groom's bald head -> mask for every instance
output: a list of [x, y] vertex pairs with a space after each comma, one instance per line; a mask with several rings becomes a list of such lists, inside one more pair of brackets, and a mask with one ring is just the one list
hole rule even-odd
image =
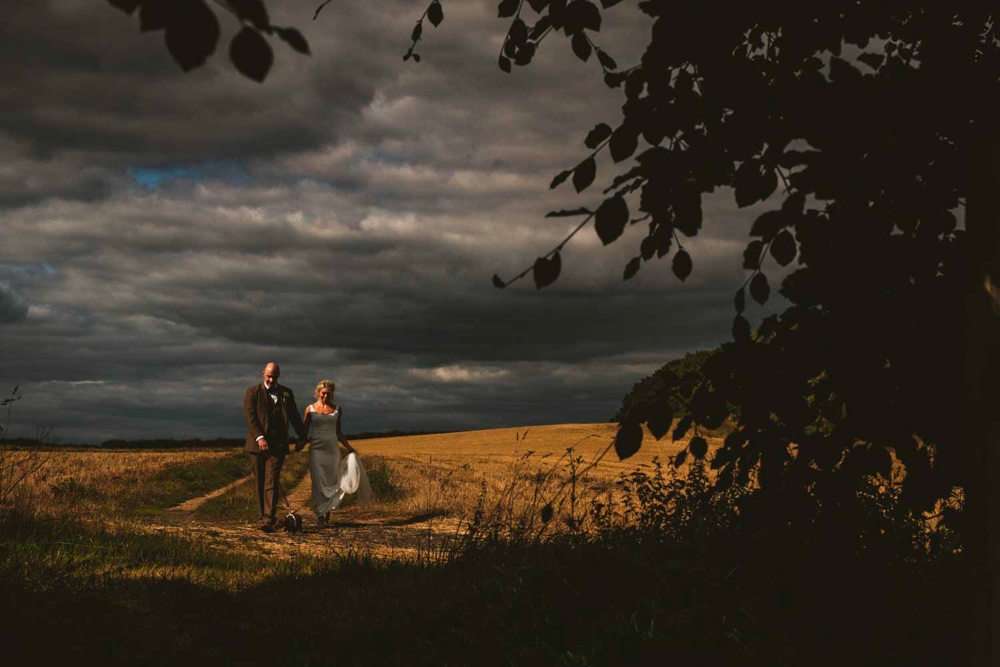
[[277, 382], [280, 375], [280, 366], [275, 362], [270, 362], [265, 365], [262, 373], [265, 384], [269, 387], [273, 386]]

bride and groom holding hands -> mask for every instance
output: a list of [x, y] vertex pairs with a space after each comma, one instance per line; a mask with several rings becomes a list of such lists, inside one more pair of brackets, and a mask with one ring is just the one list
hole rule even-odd
[[[296, 452], [309, 442], [309, 469], [312, 485], [312, 505], [320, 525], [328, 524], [330, 511], [339, 506], [347, 494], [356, 492], [360, 502], [370, 502], [371, 491], [366, 472], [355, 450], [344, 436], [341, 427], [342, 409], [334, 401], [335, 384], [329, 380], [319, 382], [314, 393], [315, 402], [307, 406], [300, 417], [292, 390], [278, 383], [280, 368], [277, 363], [271, 362], [264, 367], [262, 382], [247, 388], [244, 400], [244, 414], [248, 429], [244, 450], [251, 456], [257, 494], [259, 527], [266, 532], [274, 531], [280, 490], [280, 472], [289, 449], [288, 427], [292, 425], [299, 439]], [[347, 449], [347, 457], [341, 457], [340, 443]]]

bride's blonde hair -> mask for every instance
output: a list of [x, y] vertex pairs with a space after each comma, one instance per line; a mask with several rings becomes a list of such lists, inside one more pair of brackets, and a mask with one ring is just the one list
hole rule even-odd
[[329, 390], [332, 394], [335, 390], [335, 383], [330, 380], [321, 380], [317, 385], [314, 391], [314, 398], [319, 399], [319, 395], [321, 390], [325, 388]]

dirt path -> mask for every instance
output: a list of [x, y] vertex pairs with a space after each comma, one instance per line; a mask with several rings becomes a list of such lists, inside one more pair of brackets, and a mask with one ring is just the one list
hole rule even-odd
[[[407, 514], [396, 505], [376, 503], [367, 507], [349, 505], [332, 511], [330, 525], [320, 527], [311, 506], [311, 479], [307, 474], [288, 494], [289, 503], [303, 519], [303, 530], [297, 533], [288, 533], [280, 529], [268, 534], [260, 530], [256, 521], [210, 523], [194, 515], [194, 510], [210, 499], [226, 492], [241, 480], [171, 508], [168, 514], [144, 525], [145, 529], [157, 533], [166, 533], [205, 541], [212, 547], [284, 558], [321, 557], [352, 552], [381, 558], [408, 559], [440, 550], [447, 541], [456, 535], [460, 524], [458, 519], [437, 513]], [[283, 499], [279, 511], [279, 520], [286, 514], [286, 506]]]
[[248, 480], [252, 479], [252, 475], [236, 480], [224, 486], [214, 490], [202, 496], [190, 499], [171, 508], [167, 511], [176, 512], [193, 512], [206, 502], [225, 493]]

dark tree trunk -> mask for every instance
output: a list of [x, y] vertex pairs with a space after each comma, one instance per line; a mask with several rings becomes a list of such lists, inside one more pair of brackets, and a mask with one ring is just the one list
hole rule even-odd
[[966, 297], [966, 343], [963, 362], [963, 436], [965, 449], [966, 507], [966, 544], [974, 566], [971, 628], [973, 665], [994, 665], [996, 640], [1000, 635], [1000, 488], [1000, 317], [1000, 135], [997, 135], [975, 162], [967, 204], [966, 224], [973, 255], [973, 270]]

